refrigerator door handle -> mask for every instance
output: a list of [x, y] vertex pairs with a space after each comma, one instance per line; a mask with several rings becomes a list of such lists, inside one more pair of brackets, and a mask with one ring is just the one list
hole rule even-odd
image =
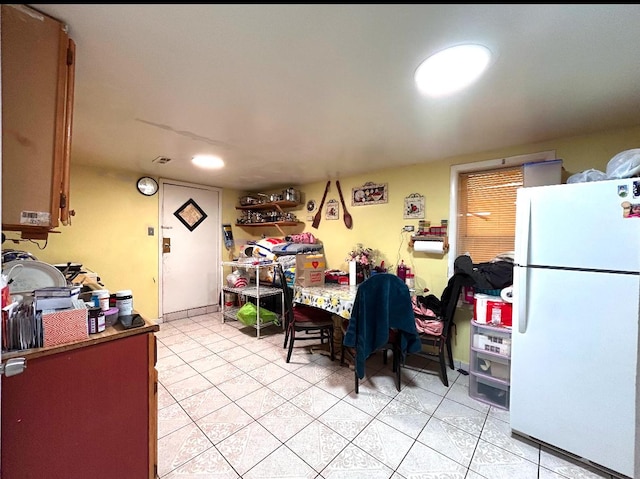
[[529, 196], [522, 195], [520, 198], [524, 204], [518, 204], [518, 214], [522, 215], [520, 218], [521, 229], [516, 234], [516, 241], [515, 250], [519, 253], [515, 260], [516, 264], [519, 265], [517, 278], [518, 296], [517, 305], [518, 331], [523, 334], [526, 332], [528, 323], [527, 310], [528, 297], [527, 284], [529, 257], [529, 253], [531, 222], [531, 200]]
[[527, 306], [528, 301], [527, 286], [527, 282], [528, 268], [524, 267], [517, 267], [516, 270], [518, 294], [517, 303], [517, 313], [518, 331], [522, 334], [526, 333], [528, 322], [528, 318], [526, 313], [528, 309]]
[[518, 203], [517, 210], [519, 217], [516, 221], [520, 225], [520, 229], [516, 231], [515, 240], [516, 240], [515, 249], [516, 255], [514, 259], [515, 263], [519, 265], [526, 266], [529, 264], [529, 251], [531, 223], [531, 198], [523, 194], [517, 199], [523, 203]]

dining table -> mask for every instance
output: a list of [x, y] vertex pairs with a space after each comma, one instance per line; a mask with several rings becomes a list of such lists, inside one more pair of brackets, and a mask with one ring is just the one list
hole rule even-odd
[[345, 319], [349, 319], [357, 291], [358, 285], [349, 285], [334, 283], [325, 283], [325, 284], [314, 286], [305, 286], [295, 285], [293, 302], [322, 309], [333, 313]]
[[[293, 289], [294, 294], [293, 302], [322, 309], [333, 313], [334, 329], [333, 337], [334, 351], [335, 355], [339, 358], [341, 353], [343, 336], [342, 331], [343, 322], [350, 320], [351, 311], [355, 300], [358, 285], [347, 285], [335, 283], [325, 283], [325, 284], [314, 286], [307, 286], [295, 285]], [[330, 354], [325, 344], [311, 347], [311, 352], [327, 355]]]
[[[293, 302], [322, 309], [333, 313], [334, 329], [333, 339], [335, 356], [339, 357], [341, 353], [343, 337], [342, 329], [350, 318], [357, 291], [359, 284], [352, 285], [348, 285], [336, 283], [325, 283], [321, 285], [310, 286], [294, 285], [293, 290]], [[311, 347], [311, 353], [330, 354], [325, 344]], [[415, 288], [410, 288], [411, 295], [415, 295]]]

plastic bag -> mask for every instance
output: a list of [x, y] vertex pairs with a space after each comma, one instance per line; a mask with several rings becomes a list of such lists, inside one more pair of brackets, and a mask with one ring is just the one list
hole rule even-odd
[[614, 156], [608, 163], [606, 169], [606, 174], [608, 179], [616, 179], [629, 178], [635, 176], [640, 175], [640, 148], [636, 149], [632, 149], [623, 151]]
[[[255, 303], [247, 302], [240, 308], [236, 314], [238, 320], [247, 326], [255, 326], [257, 322], [257, 309]], [[261, 324], [271, 322], [277, 322], [278, 318], [277, 314], [264, 308], [260, 307], [259, 311], [260, 313]]]
[[567, 183], [577, 183], [597, 181], [607, 180], [607, 175], [603, 172], [599, 170], [593, 169], [589, 169], [582, 172], [577, 173], [567, 178]]

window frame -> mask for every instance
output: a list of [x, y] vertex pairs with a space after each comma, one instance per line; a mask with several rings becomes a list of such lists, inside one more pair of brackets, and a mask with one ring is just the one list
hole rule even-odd
[[449, 249], [447, 269], [449, 278], [454, 274], [454, 261], [460, 255], [457, 252], [457, 228], [458, 192], [459, 174], [464, 173], [486, 171], [508, 167], [515, 167], [528, 163], [553, 160], [557, 159], [555, 150], [548, 150], [540, 152], [520, 155], [503, 158], [487, 160], [477, 162], [454, 165], [450, 167], [450, 188], [449, 209], [448, 232]]

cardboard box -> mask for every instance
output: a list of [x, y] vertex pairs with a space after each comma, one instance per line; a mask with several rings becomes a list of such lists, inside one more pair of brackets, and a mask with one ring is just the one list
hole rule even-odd
[[491, 376], [502, 380], [509, 381], [510, 377], [510, 366], [496, 361], [491, 362], [490, 372]]
[[512, 326], [512, 304], [501, 300], [497, 301], [487, 300], [487, 308], [486, 317], [487, 321], [495, 325]]
[[325, 279], [326, 261], [324, 253], [314, 254], [301, 253], [296, 255], [295, 285], [306, 287], [313, 286], [321, 286], [325, 284]]
[[45, 347], [58, 345], [82, 340], [88, 338], [88, 311], [84, 302], [80, 300], [74, 300], [72, 308], [60, 310], [46, 310], [42, 311], [42, 316], [44, 343]]

